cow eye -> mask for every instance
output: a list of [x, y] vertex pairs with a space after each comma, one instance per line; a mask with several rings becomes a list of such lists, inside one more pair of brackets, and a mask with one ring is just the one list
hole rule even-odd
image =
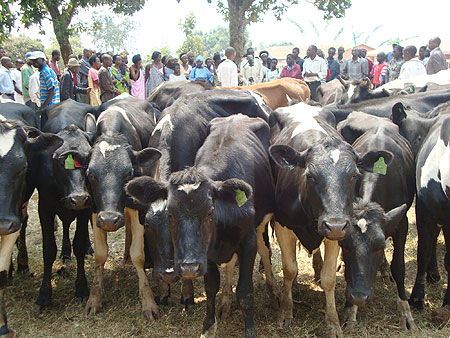
[[306, 174], [306, 178], [309, 180], [314, 182], [314, 178], [309, 172], [307, 173]]

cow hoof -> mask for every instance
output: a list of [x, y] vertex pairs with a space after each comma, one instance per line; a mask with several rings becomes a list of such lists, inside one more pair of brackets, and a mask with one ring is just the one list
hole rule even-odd
[[154, 321], [158, 319], [159, 319], [159, 309], [157, 305], [155, 304], [153, 307], [152, 305], [150, 309], [143, 310], [142, 313], [145, 319], [146, 319], [149, 321]]
[[232, 302], [231, 298], [227, 297], [223, 297], [218, 309], [218, 316], [220, 320], [221, 320], [225, 319], [229, 317], [231, 313], [231, 308]]
[[91, 297], [90, 297], [87, 302], [86, 304], [85, 311], [88, 316], [94, 316], [101, 311], [101, 305], [100, 301], [95, 298]]
[[86, 255], [89, 255], [94, 256], [94, 250], [92, 246], [93, 245], [89, 245], [86, 250]]
[[168, 302], [169, 296], [165, 295], [167, 296], [164, 296], [161, 300], [160, 296], [155, 296], [154, 298], [157, 305], [164, 306], [168, 306]]
[[413, 308], [417, 310], [422, 311], [424, 308], [424, 301], [422, 300], [415, 300], [412, 298], [410, 298], [408, 302], [411, 308]]
[[397, 308], [399, 315], [400, 319], [399, 323], [401, 330], [405, 331], [409, 330], [413, 331], [417, 330], [417, 327], [415, 323], [410, 310], [410, 306], [406, 300], [397, 299]]
[[357, 321], [350, 321], [350, 320], [344, 323], [344, 328], [348, 331], [350, 331], [354, 329], [357, 324]]
[[15, 338], [17, 336], [15, 332], [10, 330], [8, 332], [2, 335], [0, 335], [0, 338]]
[[23, 265], [18, 263], [17, 266], [17, 271], [18, 273], [22, 273], [26, 276], [28, 276], [30, 274], [29, 270], [29, 266], [27, 265]]
[[279, 327], [282, 328], [287, 328], [291, 327], [292, 323], [292, 317], [290, 318], [279, 318], [278, 323]]
[[339, 325], [333, 325], [329, 324], [328, 326], [327, 335], [328, 338], [343, 338], [343, 334], [341, 329]]
[[40, 310], [43, 308], [48, 307], [52, 305], [51, 294], [50, 296], [48, 295], [39, 294], [39, 295], [35, 303], [36, 305], [40, 307], [39, 311]]
[[57, 270], [57, 274], [64, 278], [66, 278], [70, 276], [70, 274], [66, 268], [67, 267], [63, 266], [61, 268]]
[[439, 273], [439, 271], [430, 271], [429, 273], [428, 271], [426, 278], [427, 282], [432, 284], [436, 283], [440, 281], [441, 277]]
[[181, 296], [180, 304], [182, 304], [186, 306], [187, 309], [188, 306], [195, 305], [194, 298], [192, 297], [186, 298], [185, 300], [183, 296]]
[[80, 300], [84, 300], [88, 298], [89, 296], [89, 290], [87, 286], [88, 285], [76, 285], [75, 296], [76, 297], [82, 299]]
[[217, 327], [217, 321], [215, 321], [207, 330], [202, 333], [200, 338], [214, 338], [216, 333]]

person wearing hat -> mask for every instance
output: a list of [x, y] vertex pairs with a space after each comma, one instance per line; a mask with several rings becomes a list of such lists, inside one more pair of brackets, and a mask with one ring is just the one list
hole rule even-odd
[[81, 88], [75, 84], [75, 76], [79, 73], [80, 67], [80, 63], [74, 58], [70, 58], [67, 67], [61, 78], [60, 87], [61, 92], [60, 97], [61, 102], [66, 101], [64, 100], [71, 99], [77, 101], [76, 94], [86, 94], [90, 92], [91, 88]]
[[22, 66], [21, 70], [22, 88], [22, 93], [24, 101], [25, 104], [31, 107], [31, 103], [32, 103], [29, 93], [29, 84], [31, 75], [35, 72], [35, 70], [32, 66], [33, 63], [32, 60], [28, 58], [31, 56], [31, 52], [27, 52], [25, 56], [25, 58], [26, 64]]
[[60, 95], [59, 86], [55, 72], [48, 66], [46, 62], [46, 58], [45, 54], [41, 51], [34, 51], [29, 58], [33, 60], [33, 66], [39, 70], [40, 78], [40, 100], [41, 102], [40, 111], [48, 106], [56, 104], [60, 102]]
[[200, 54], [196, 59], [196, 65], [191, 71], [189, 76], [189, 80], [193, 81], [200, 80], [206, 82], [210, 82], [211, 85], [213, 85], [214, 77], [212, 73], [205, 67], [203, 65], [204, 60], [202, 56]]

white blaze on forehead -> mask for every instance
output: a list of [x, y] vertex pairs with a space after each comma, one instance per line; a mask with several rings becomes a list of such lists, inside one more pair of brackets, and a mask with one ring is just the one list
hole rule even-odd
[[338, 164], [337, 163], [339, 160], [340, 155], [340, 151], [339, 149], [335, 149], [331, 151], [331, 159], [332, 159], [334, 164]]
[[119, 148], [121, 146], [119, 145], [112, 145], [105, 141], [101, 141], [98, 146], [101, 153], [102, 153], [103, 157], [106, 157], [105, 154], [107, 152], [113, 151]]
[[164, 210], [165, 207], [167, 203], [167, 200], [165, 199], [159, 199], [150, 204], [152, 205], [151, 206], [153, 213], [156, 213], [161, 211]]
[[156, 131], [161, 130], [165, 127], [166, 123], [171, 131], [172, 131], [174, 127], [172, 123], [170, 114], [167, 114], [159, 121], [154, 130], [152, 134], [152, 135], [155, 134]]
[[191, 193], [190, 192], [195, 190], [200, 186], [201, 182], [197, 182], [199, 183], [191, 184], [184, 184], [179, 186], [178, 189], [179, 191], [183, 191], [187, 194]]
[[12, 148], [14, 144], [14, 141], [16, 133], [16, 129], [13, 129], [8, 131], [1, 135], [0, 136], [0, 157], [2, 157], [6, 155]]
[[441, 177], [443, 176], [447, 177], [450, 173], [447, 172], [450, 170], [449, 166], [445, 167], [445, 162], [448, 163], [448, 159], [450, 155], [450, 148], [445, 146], [444, 141], [439, 137], [433, 149], [430, 152], [424, 164], [421, 169], [420, 183], [420, 187], [423, 188], [427, 187], [429, 181], [433, 180], [438, 183], [441, 183], [441, 180], [438, 175], [441, 169]]
[[362, 233], [365, 233], [367, 230], [367, 221], [363, 218], [359, 220], [358, 219], [357, 225], [360, 229]]

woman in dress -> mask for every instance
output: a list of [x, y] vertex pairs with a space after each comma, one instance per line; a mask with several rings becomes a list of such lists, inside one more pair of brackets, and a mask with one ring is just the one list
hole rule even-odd
[[189, 66], [187, 54], [183, 52], [184, 53], [181, 53], [179, 57], [181, 62], [180, 67], [181, 72], [186, 78], [187, 79], [189, 78], [189, 74], [192, 68], [190, 64]]
[[88, 87], [92, 89], [89, 93], [90, 101], [91, 106], [98, 106], [102, 104], [100, 97], [101, 92], [100, 91], [99, 83], [98, 72], [101, 66], [100, 60], [95, 54], [90, 57], [89, 62], [91, 66], [88, 73]]
[[131, 94], [132, 96], [145, 100], [146, 96], [145, 93], [145, 89], [144, 70], [142, 65], [142, 61], [141, 56], [138, 54], [133, 56], [132, 60], [133, 64], [130, 68], [130, 74]]
[[190, 73], [189, 80], [193, 81], [200, 80], [206, 82], [210, 82], [211, 85], [213, 85], [214, 77], [212, 73], [205, 67], [203, 66], [203, 62], [204, 60], [202, 56], [198, 56], [196, 59], [196, 66], [192, 69]]
[[153, 63], [146, 66], [145, 71], [145, 96], [148, 97], [152, 91], [154, 89], [160, 85], [164, 80], [164, 66], [161, 61], [161, 52], [155, 51], [152, 56]]
[[129, 93], [129, 74], [127, 71], [124, 76], [121, 70], [121, 68], [123, 60], [121, 56], [119, 55], [114, 55], [113, 58], [113, 64], [111, 68], [111, 73], [113, 80], [116, 80], [115, 87], [122, 93]]
[[405, 61], [404, 62], [403, 55], [403, 47], [397, 45], [397, 46], [394, 47], [393, 54], [393, 59], [391, 59], [388, 63], [388, 72], [386, 82], [392, 81], [398, 79], [398, 77], [400, 73], [401, 67]]
[[174, 73], [169, 75], [169, 80], [170, 82], [174, 82], [187, 81], [187, 80], [184, 74], [181, 74], [180, 64], [178, 63], [174, 63], [173, 68], [174, 66]]

